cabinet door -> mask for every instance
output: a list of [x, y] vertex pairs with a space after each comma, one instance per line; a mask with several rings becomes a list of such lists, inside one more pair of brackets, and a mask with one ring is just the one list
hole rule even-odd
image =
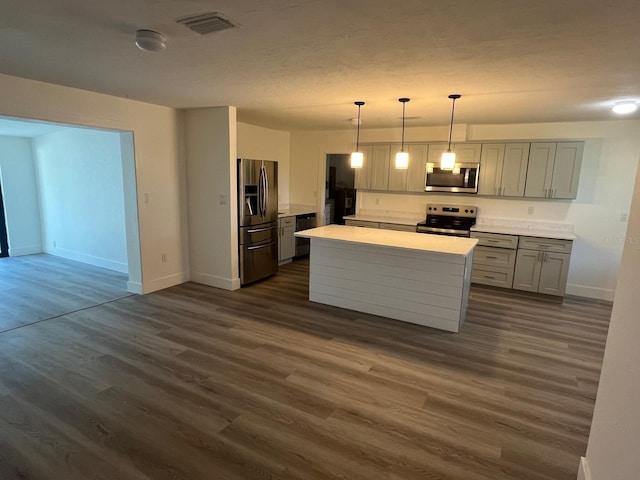
[[505, 144], [483, 144], [480, 163], [480, 174], [478, 186], [478, 194], [485, 195], [498, 195], [500, 191], [502, 177], [502, 173], [505, 151]]
[[558, 142], [556, 148], [555, 159], [551, 184], [551, 197], [562, 199], [576, 199], [584, 145], [584, 142]]
[[481, 150], [482, 144], [466, 143], [460, 144], [455, 144], [451, 147], [456, 154], [456, 163], [479, 163], [481, 158]]
[[517, 254], [513, 282], [513, 288], [515, 289], [533, 292], [537, 292], [540, 278], [541, 264], [540, 259], [543, 252], [532, 250], [518, 249]]
[[386, 190], [388, 189], [390, 153], [390, 145], [372, 146], [371, 167], [371, 189], [376, 190]]
[[410, 192], [425, 192], [426, 177], [426, 165], [428, 153], [428, 144], [416, 144], [408, 146], [409, 158], [409, 167], [407, 173], [407, 185], [406, 190]]
[[565, 292], [568, 274], [570, 254], [566, 254], [549, 252], [543, 252], [542, 259], [538, 291], [541, 293], [560, 296], [563, 296]]
[[438, 168], [440, 167], [442, 153], [447, 152], [448, 144], [437, 143], [439, 144], [429, 144], [428, 149], [427, 162]]
[[[393, 144], [390, 149], [390, 157], [388, 171], [388, 191], [406, 191], [408, 174], [408, 169], [399, 169], [395, 168], [395, 157], [396, 153], [401, 151], [401, 144]], [[411, 165], [412, 161], [411, 153], [405, 145], [405, 151], [409, 152], [409, 165]]]
[[288, 259], [294, 257], [295, 253], [295, 238], [294, 234], [295, 230], [295, 225], [282, 227], [282, 235], [280, 239], [280, 260]]
[[529, 160], [526, 183], [525, 194], [526, 197], [537, 197], [544, 198], [548, 197], [551, 187], [556, 151], [556, 143], [532, 143], [529, 156]]
[[523, 197], [525, 190], [525, 184], [527, 177], [527, 167], [529, 156], [530, 143], [514, 143], [505, 145], [505, 153], [500, 188], [500, 195], [507, 196], [516, 196]]
[[363, 167], [355, 170], [355, 177], [354, 188], [356, 189], [367, 190], [371, 189], [372, 151], [373, 147], [369, 146], [363, 146], [359, 148], [363, 154]]

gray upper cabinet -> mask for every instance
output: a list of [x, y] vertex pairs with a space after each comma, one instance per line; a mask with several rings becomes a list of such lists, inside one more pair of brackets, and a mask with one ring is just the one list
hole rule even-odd
[[502, 196], [524, 196], [530, 143], [511, 143], [509, 144], [483, 144], [480, 165], [479, 194]]
[[559, 142], [557, 145], [551, 185], [551, 198], [566, 199], [575, 199], [577, 196], [578, 185], [584, 146], [584, 142]]
[[415, 144], [408, 146], [409, 158], [409, 167], [407, 171], [407, 180], [406, 191], [411, 192], [425, 192], [425, 185], [426, 165], [429, 147], [427, 144]]
[[417, 192], [425, 192], [425, 180], [428, 144], [417, 144], [405, 145], [405, 150], [409, 155], [409, 164], [408, 169], [395, 169], [395, 154], [401, 150], [401, 144], [395, 144], [391, 146], [389, 165], [389, 177], [388, 191]]
[[371, 162], [371, 189], [376, 190], [387, 190], [389, 185], [389, 175], [390, 155], [391, 145], [378, 145], [372, 147]]
[[502, 178], [502, 172], [504, 160], [505, 144], [483, 144], [480, 165], [480, 176], [478, 186], [478, 194], [485, 195], [499, 195]]
[[360, 150], [363, 154], [363, 167], [355, 170], [355, 180], [354, 185], [356, 189], [366, 190], [371, 189], [371, 162], [373, 146], [361, 146]]
[[[395, 169], [395, 159], [396, 153], [401, 151], [401, 144], [391, 144], [388, 178], [388, 190], [393, 191], [406, 191], [408, 174], [408, 169]], [[410, 152], [409, 153], [409, 165], [411, 165], [412, 160]], [[409, 151], [407, 146], [405, 146], [405, 151]]]
[[532, 143], [525, 192], [526, 197], [566, 199], [575, 199], [577, 195], [578, 184], [584, 146], [584, 142], [560, 142], [556, 143]]
[[532, 143], [529, 158], [529, 169], [526, 183], [525, 196], [530, 197], [538, 197], [547, 198], [551, 187], [551, 183], [556, 151], [556, 143]]
[[453, 144], [452, 149], [456, 154], [456, 163], [479, 163], [481, 156], [482, 144], [478, 143], [462, 143], [458, 144]]

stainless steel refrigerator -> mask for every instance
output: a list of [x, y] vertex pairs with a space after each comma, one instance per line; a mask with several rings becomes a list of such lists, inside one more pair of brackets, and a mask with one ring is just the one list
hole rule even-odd
[[278, 196], [277, 192], [278, 172], [277, 163], [273, 161], [244, 159], [238, 159], [238, 167], [239, 259], [240, 277], [242, 286], [261, 279], [278, 272], [278, 230], [277, 226], [278, 216]]

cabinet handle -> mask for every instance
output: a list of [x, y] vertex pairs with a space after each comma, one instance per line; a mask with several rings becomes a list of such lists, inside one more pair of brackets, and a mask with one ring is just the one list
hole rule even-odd
[[543, 253], [543, 262], [546, 263], [548, 262], [548, 255], [547, 253]]
[[501, 196], [504, 196], [505, 188], [507, 187], [501, 187]]
[[544, 192], [544, 198], [548, 198], [549, 195], [548, 194], [549, 189], [546, 189], [545, 187]]
[[542, 260], [542, 252], [538, 252], [536, 261], [539, 262], [543, 261]]
[[486, 256], [487, 259], [498, 259], [498, 257], [494, 256]]
[[555, 198], [555, 189], [551, 189], [551, 198]]
[[491, 279], [495, 279], [495, 276], [488, 275], [484, 275], [484, 278]]
[[495, 195], [498, 196], [500, 195], [500, 187], [496, 187], [495, 191]]

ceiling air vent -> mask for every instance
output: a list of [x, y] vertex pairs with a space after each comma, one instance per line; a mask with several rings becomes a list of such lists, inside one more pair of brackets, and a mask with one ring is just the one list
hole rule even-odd
[[239, 24], [227, 18], [221, 14], [216, 12], [188, 16], [175, 21], [178, 23], [184, 25], [200, 35], [205, 35], [228, 29], [239, 27]]

